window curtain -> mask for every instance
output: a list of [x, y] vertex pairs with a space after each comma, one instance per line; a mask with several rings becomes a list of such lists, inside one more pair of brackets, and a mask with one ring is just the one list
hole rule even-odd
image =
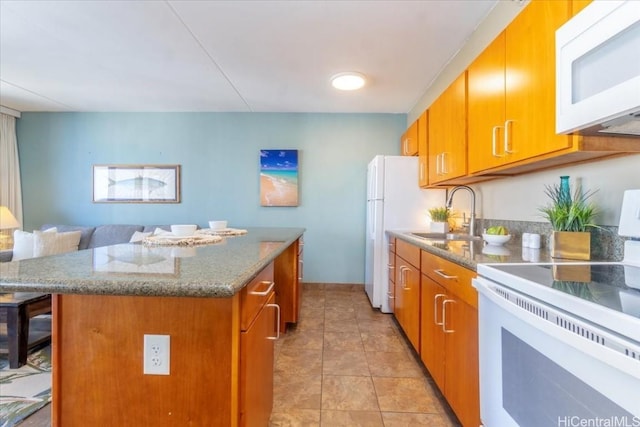
[[16, 118], [6, 114], [0, 114], [0, 205], [6, 206], [14, 215], [22, 226], [23, 223], [20, 173], [16, 131]]

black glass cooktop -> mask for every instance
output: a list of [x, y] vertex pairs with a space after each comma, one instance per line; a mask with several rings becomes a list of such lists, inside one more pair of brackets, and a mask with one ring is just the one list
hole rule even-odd
[[518, 277], [594, 303], [640, 318], [640, 267], [631, 266], [614, 263], [604, 264], [533, 264], [527, 265], [519, 264], [515, 265], [511, 264], [496, 265], [492, 266], [498, 270], [512, 274]]

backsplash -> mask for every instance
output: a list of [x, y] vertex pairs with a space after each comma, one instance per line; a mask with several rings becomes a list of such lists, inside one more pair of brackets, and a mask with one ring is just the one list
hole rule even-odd
[[[622, 261], [624, 253], [624, 243], [627, 239], [618, 235], [618, 226], [602, 226], [602, 228], [591, 228], [591, 259], [605, 261]], [[492, 226], [501, 225], [506, 227], [512, 235], [512, 239], [511, 243], [521, 245], [521, 238], [523, 233], [536, 233], [541, 235], [541, 245], [544, 249], [549, 247], [549, 241], [552, 231], [551, 225], [546, 222], [512, 221], [508, 220], [478, 219], [478, 235], [485, 229]]]

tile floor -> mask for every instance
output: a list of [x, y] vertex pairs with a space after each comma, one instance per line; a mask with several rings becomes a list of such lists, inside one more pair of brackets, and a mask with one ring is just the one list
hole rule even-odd
[[430, 378], [425, 372], [391, 316], [372, 309], [362, 286], [318, 284], [304, 284], [299, 323], [288, 330], [276, 344], [276, 353], [274, 387], [274, 405], [270, 425], [274, 427], [295, 426], [368, 426], [430, 426], [434, 427], [459, 425]]
[[[391, 315], [372, 309], [362, 286], [315, 284], [304, 284], [303, 288], [300, 321], [277, 341], [274, 386], [274, 404], [270, 427], [307, 427], [318, 426], [333, 427], [382, 426], [389, 427], [412, 426], [446, 427], [459, 425], [430, 378], [407, 343]], [[49, 405], [26, 420], [20, 427], [50, 427], [51, 410]]]

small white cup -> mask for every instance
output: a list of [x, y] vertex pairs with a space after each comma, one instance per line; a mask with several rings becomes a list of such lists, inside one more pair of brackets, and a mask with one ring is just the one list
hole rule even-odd
[[531, 234], [529, 233], [523, 233], [522, 236], [522, 247], [526, 248], [529, 247], [530, 240]]
[[529, 235], [529, 247], [533, 249], [539, 249], [541, 245], [541, 238], [540, 234], [536, 234], [534, 233]]
[[227, 228], [227, 225], [228, 221], [224, 220], [215, 220], [213, 221], [209, 221], [209, 227], [213, 230], [219, 230]]

